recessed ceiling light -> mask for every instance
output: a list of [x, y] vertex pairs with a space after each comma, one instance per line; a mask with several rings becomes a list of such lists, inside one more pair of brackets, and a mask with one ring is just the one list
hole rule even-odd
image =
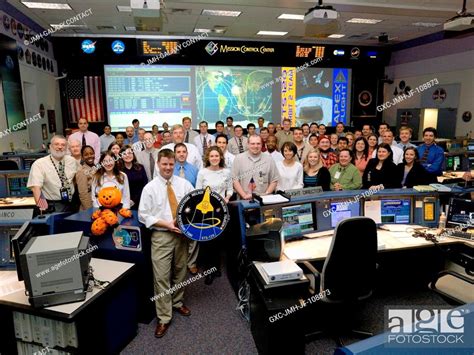
[[201, 15], [221, 16], [236, 17], [237, 17], [242, 13], [239, 11], [235, 11], [217, 10], [211, 10], [203, 9]]
[[126, 31], [136, 31], [136, 27], [134, 26], [124, 26]]
[[226, 26], [222, 26], [216, 25], [215, 27], [214, 25], [213, 32], [216, 33], [222, 34], [226, 32], [227, 28]]
[[327, 37], [329, 38], [341, 38], [346, 36], [343, 34], [332, 34]]
[[375, 24], [383, 21], [381, 20], [374, 19], [356, 18], [352, 18], [352, 19], [345, 21], [349, 23], [367, 24]]
[[72, 9], [68, 4], [60, 3], [48, 3], [36, 2], [32, 2], [24, 1], [26, 2], [22, 2], [22, 4], [29, 8], [38, 9], [49, 9], [68, 10], [72, 10]]
[[118, 11], [121, 12], [132, 12], [132, 10], [130, 6], [124, 6], [118, 5], [116, 6]]
[[297, 20], [304, 20], [304, 15], [294, 14], [287, 14], [283, 13], [277, 18], [280, 19]]
[[424, 27], [429, 27], [427, 28], [435, 27], [441, 25], [441, 23], [437, 23], [423, 22], [415, 22], [417, 23], [412, 23], [413, 26]]
[[288, 34], [288, 32], [278, 31], [260, 31], [256, 34], [259, 35], [276, 36], [283, 36], [287, 34]]
[[70, 29], [83, 28], [87, 28], [87, 25], [68, 25], [54, 24], [50, 24], [51, 27], [55, 29], [61, 30], [62, 29]]
[[213, 32], [209, 29], [207, 29], [195, 28], [194, 31], [196, 33], [208, 33]]

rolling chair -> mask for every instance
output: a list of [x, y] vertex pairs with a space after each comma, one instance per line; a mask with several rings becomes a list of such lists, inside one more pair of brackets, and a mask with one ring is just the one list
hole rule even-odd
[[324, 333], [329, 333], [340, 347], [344, 345], [340, 336], [345, 334], [358, 335], [366, 338], [374, 335], [369, 332], [351, 329], [350, 320], [354, 319], [349, 315], [364, 300], [372, 295], [376, 280], [377, 265], [376, 261], [377, 253], [377, 230], [375, 222], [371, 218], [361, 217], [356, 217], [343, 220], [337, 225], [331, 245], [321, 273], [316, 270], [310, 262], [304, 262], [302, 266], [312, 272], [315, 278], [315, 292], [330, 290], [320, 301], [328, 316], [324, 318], [325, 330], [306, 335], [307, 342], [314, 340], [314, 336]]
[[11, 160], [0, 160], [0, 170], [19, 170], [18, 164], [15, 161]]

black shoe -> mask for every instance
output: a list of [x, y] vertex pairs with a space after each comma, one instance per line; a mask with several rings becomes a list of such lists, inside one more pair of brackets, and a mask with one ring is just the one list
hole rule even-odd
[[206, 275], [204, 283], [207, 285], [211, 285], [213, 283], [214, 277], [211, 273], [210, 275]]

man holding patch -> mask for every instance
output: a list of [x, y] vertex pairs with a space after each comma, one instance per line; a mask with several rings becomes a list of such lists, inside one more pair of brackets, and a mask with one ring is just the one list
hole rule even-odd
[[183, 304], [184, 288], [179, 288], [170, 294], [169, 290], [174, 286], [182, 283], [185, 279], [187, 272], [188, 248], [188, 240], [181, 232], [176, 223], [176, 217], [178, 205], [182, 198], [195, 188], [184, 178], [174, 175], [175, 155], [171, 149], [162, 149], [158, 154], [158, 163], [159, 175], [148, 183], [144, 188], [141, 197], [139, 208], [139, 220], [152, 230], [152, 245], [151, 250], [154, 279], [155, 303], [158, 320], [154, 335], [159, 338], [165, 335], [169, 327], [172, 317], [172, 310], [174, 309], [183, 316], [189, 316], [192, 312]]

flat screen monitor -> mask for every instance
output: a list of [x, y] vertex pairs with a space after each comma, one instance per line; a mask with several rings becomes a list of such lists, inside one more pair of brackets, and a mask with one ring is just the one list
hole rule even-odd
[[330, 212], [329, 210], [331, 221], [331, 228], [335, 228], [339, 222], [348, 218], [355, 217], [359, 216], [360, 212], [360, 202], [354, 202], [342, 201], [340, 202], [331, 202], [330, 205]]
[[450, 156], [446, 157], [446, 171], [462, 171], [463, 169], [462, 163], [463, 157], [463, 155], [453, 155], [455, 156]]
[[24, 165], [24, 170], [30, 170], [32, 165], [37, 159], [38, 158], [25, 158], [23, 159]]
[[29, 196], [33, 195], [31, 190], [27, 188], [28, 175], [22, 174], [15, 175], [7, 175], [7, 195], [10, 197]]
[[449, 209], [447, 220], [447, 226], [452, 228], [456, 227], [465, 228], [472, 227], [474, 224], [474, 201], [467, 199], [450, 198]]
[[305, 204], [301, 204], [289, 206], [282, 207], [282, 217], [283, 225], [282, 232], [285, 240], [288, 240], [300, 237], [306, 233], [313, 232], [315, 228], [314, 223], [312, 204], [310, 202]]
[[406, 198], [404, 199], [381, 199], [380, 201], [381, 223], [408, 224], [411, 223], [411, 198]]

